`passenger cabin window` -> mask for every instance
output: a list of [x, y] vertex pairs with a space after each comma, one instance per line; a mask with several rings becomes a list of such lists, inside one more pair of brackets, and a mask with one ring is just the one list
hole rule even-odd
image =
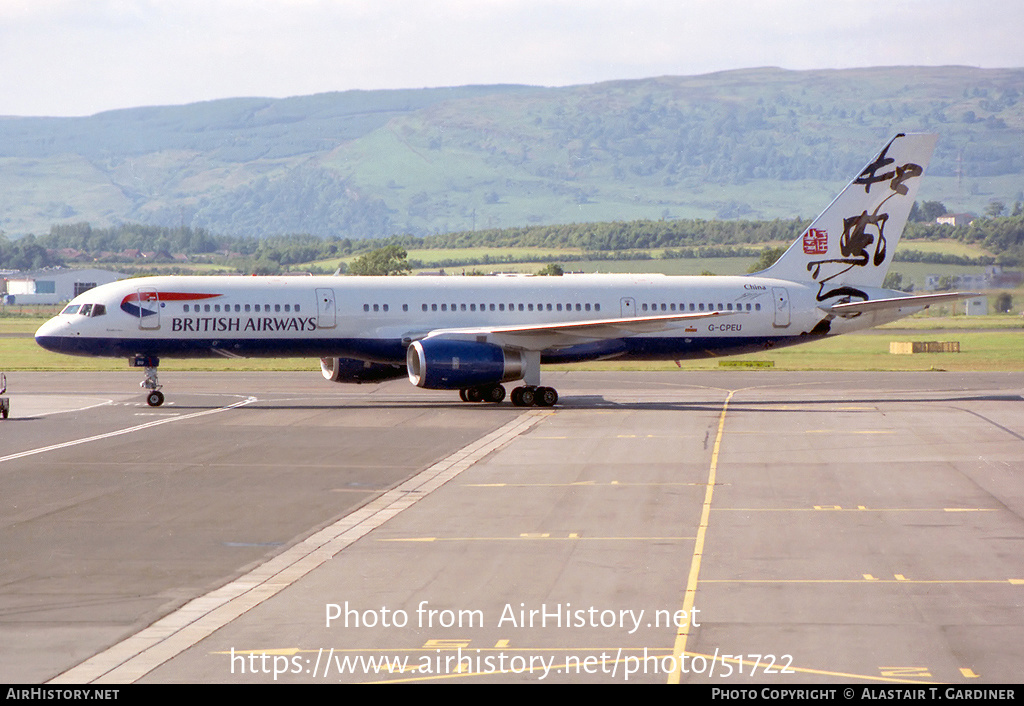
[[[552, 312], [556, 311], [601, 312], [601, 303], [594, 302], [572, 303], [529, 302], [521, 303], [470, 303], [454, 302], [450, 303], [420, 303], [421, 311], [462, 312], [484, 312], [488, 311], [511, 312]], [[389, 304], [363, 304], [363, 311], [369, 311], [371, 306], [373, 311], [389, 312]], [[662, 311], [668, 311], [668, 304], [642, 304], [643, 310], [658, 311], [659, 305]], [[402, 304], [402, 311], [409, 312], [409, 304]], [[673, 312], [676, 305], [671, 304]], [[686, 305], [679, 305], [681, 310]]]

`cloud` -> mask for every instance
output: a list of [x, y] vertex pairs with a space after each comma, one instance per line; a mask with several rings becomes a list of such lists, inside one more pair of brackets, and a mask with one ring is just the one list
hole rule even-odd
[[234, 96], [286, 96], [355, 88], [368, 89], [494, 83], [561, 85], [668, 74], [691, 74], [767, 65], [796, 69], [907, 64], [1024, 65], [1024, 54], [1014, 30], [1024, 25], [1024, 4], [1014, 0], [909, 0], [897, 3], [872, 0], [533, 0], [95, 0], [9, 0], [0, 4], [0, 114], [80, 115], [118, 107], [180, 103]]

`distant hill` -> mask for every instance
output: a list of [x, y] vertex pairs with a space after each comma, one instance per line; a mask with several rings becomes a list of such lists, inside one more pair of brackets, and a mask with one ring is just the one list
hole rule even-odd
[[180, 106], [127, 109], [81, 118], [0, 118], [0, 229], [12, 235], [47, 232], [52, 225], [87, 221], [98, 227], [130, 222], [257, 236], [296, 232], [358, 238], [403, 233], [421, 234], [533, 224], [669, 218], [770, 218], [814, 215], [887, 138], [898, 131], [934, 130], [941, 140], [919, 198], [944, 202], [950, 210], [983, 213], [988, 201], [1024, 201], [1024, 69], [894, 67], [852, 70], [794, 71], [766, 68], [688, 77], [665, 77], [561, 88], [490, 86], [394, 91], [355, 91], [282, 99], [239, 98]]

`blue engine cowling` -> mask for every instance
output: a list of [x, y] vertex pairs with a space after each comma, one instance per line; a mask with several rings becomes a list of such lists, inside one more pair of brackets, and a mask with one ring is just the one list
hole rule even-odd
[[525, 362], [520, 352], [508, 350], [494, 344], [460, 340], [426, 339], [412, 343], [407, 350], [407, 366], [410, 383], [428, 389], [459, 389], [493, 384], [520, 379], [524, 376]]
[[326, 379], [340, 383], [374, 383], [399, 378], [406, 375], [406, 368], [402, 365], [370, 362], [356, 359], [342, 358], [321, 358], [321, 367], [323, 375]]

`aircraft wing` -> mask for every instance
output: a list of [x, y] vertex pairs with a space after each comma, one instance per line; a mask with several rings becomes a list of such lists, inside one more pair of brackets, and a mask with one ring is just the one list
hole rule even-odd
[[819, 308], [826, 312], [838, 315], [845, 315], [856, 314], [879, 310], [919, 307], [923, 308], [938, 303], [981, 296], [977, 293], [961, 292], [935, 294], [888, 298], [856, 302], [841, 303], [829, 306], [820, 306]]
[[410, 336], [412, 340], [439, 337], [465, 339], [484, 337], [489, 341], [500, 345], [531, 350], [563, 347], [582, 343], [674, 329], [696, 320], [730, 315], [738, 312], [712, 311], [693, 313], [615, 318], [551, 323], [438, 329], [419, 336]]

